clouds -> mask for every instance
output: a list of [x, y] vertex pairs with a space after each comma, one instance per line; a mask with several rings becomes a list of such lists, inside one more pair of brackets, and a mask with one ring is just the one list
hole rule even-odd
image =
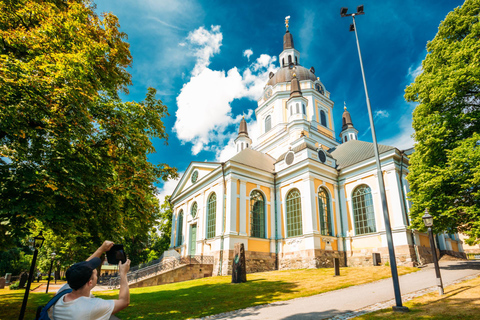
[[247, 49], [243, 52], [243, 56], [247, 57], [248, 61], [250, 60], [250, 56], [254, 53], [253, 52], [251, 49]]
[[205, 29], [203, 26], [189, 33], [187, 40], [192, 46], [194, 51], [194, 56], [197, 58], [195, 66], [192, 72], [192, 75], [196, 76], [200, 74], [210, 63], [210, 58], [216, 54], [220, 52], [220, 47], [222, 44], [223, 36], [220, 30], [220, 26], [215, 26], [211, 25], [210, 31]]
[[[184, 84], [177, 98], [177, 105], [176, 120], [174, 128], [178, 138], [184, 143], [192, 143], [192, 153], [196, 155], [203, 150], [215, 151], [217, 158], [223, 158], [232, 154], [231, 148], [237, 133], [228, 126], [240, 123], [241, 115], [233, 115], [231, 105], [234, 100], [245, 98], [255, 101], [262, 94], [264, 86], [268, 79], [268, 74], [275, 70], [274, 62], [277, 58], [262, 54], [247, 66], [241, 69], [234, 66], [227, 71], [221, 70], [213, 70], [208, 68], [212, 57], [220, 52], [223, 36], [220, 30], [220, 26], [213, 26], [208, 30], [201, 27], [189, 33], [185, 45], [194, 48], [194, 54], [196, 58], [196, 62], [191, 74], [190, 81]], [[242, 52], [248, 59], [254, 54], [250, 48]], [[223, 150], [223, 145], [227, 142], [227, 149]], [[256, 108], [256, 104], [252, 102], [252, 108]], [[248, 117], [253, 113], [250, 111]]]

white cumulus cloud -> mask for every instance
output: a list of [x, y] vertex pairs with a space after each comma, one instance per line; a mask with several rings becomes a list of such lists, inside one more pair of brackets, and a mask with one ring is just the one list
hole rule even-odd
[[[183, 142], [192, 143], [192, 153], [196, 155], [203, 150], [215, 151], [217, 158], [223, 158], [231, 154], [231, 148], [237, 132], [233, 132], [227, 126], [240, 123], [241, 115], [232, 115], [231, 103], [236, 99], [248, 98], [254, 101], [246, 119], [248, 121], [252, 114], [252, 109], [257, 108], [256, 101], [262, 93], [270, 72], [275, 71], [274, 63], [277, 58], [263, 54], [246, 67], [241, 69], [233, 67], [227, 71], [211, 70], [208, 66], [212, 57], [220, 51], [222, 36], [219, 26], [212, 26], [211, 32], [201, 27], [190, 33], [186, 40], [187, 45], [197, 46], [195, 53], [197, 60], [190, 79], [183, 87], [177, 98], [176, 122], [174, 128], [178, 138]], [[225, 143], [228, 149], [223, 151]]]
[[220, 47], [222, 44], [223, 36], [220, 30], [220, 26], [215, 26], [211, 25], [210, 31], [202, 27], [190, 32], [186, 40], [191, 44], [194, 49], [194, 54], [197, 59], [194, 69], [192, 72], [193, 75], [197, 75], [201, 73], [210, 63], [210, 58], [216, 54], [220, 52]]
[[250, 49], [246, 49], [245, 51], [244, 49], [243, 56], [247, 57], [248, 60], [250, 60], [250, 56], [253, 55], [253, 51]]

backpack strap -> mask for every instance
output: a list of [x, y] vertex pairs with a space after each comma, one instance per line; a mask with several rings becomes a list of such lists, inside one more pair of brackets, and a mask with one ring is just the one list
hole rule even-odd
[[72, 290], [70, 287], [70, 289], [66, 289], [62, 291], [52, 298], [43, 308], [39, 314], [39, 311], [37, 309], [37, 318], [35, 319], [49, 319], [48, 316], [48, 310], [61, 298], [65, 295], [73, 291]]

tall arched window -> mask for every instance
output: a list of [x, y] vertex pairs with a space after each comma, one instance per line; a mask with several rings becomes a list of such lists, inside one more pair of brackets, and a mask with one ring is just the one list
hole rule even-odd
[[299, 57], [295, 56], [295, 65], [298, 65], [298, 58]]
[[366, 185], [359, 185], [353, 192], [352, 198], [353, 204], [353, 209], [355, 228], [356, 235], [358, 235], [376, 232], [375, 219], [373, 205], [373, 201], [371, 193], [371, 189]]
[[331, 236], [333, 235], [332, 228], [332, 219], [330, 209], [330, 198], [328, 193], [322, 186], [319, 190], [318, 195], [319, 216], [320, 226], [320, 231], [322, 235], [326, 235]]
[[250, 211], [251, 223], [250, 227], [251, 231], [251, 237], [265, 238], [265, 203], [263, 195], [259, 191], [255, 190], [250, 194]]
[[299, 112], [300, 114], [299, 103], [296, 103], [296, 111], [297, 115]]
[[291, 104], [290, 109], [290, 115], [294, 114], [293, 113], [293, 107]]
[[288, 62], [289, 64], [292, 63], [292, 58], [289, 54], [288, 58]]
[[286, 65], [285, 64], [285, 61], [283, 57], [282, 59], [282, 66]]
[[178, 216], [177, 221], [178, 221], [177, 224], [177, 246], [178, 246], [182, 245], [183, 241], [183, 236], [182, 232], [183, 226], [183, 210], [181, 210]]
[[293, 189], [287, 194], [286, 201], [287, 228], [287, 237], [292, 237], [302, 235], [303, 231], [302, 230], [302, 221], [301, 202], [300, 193], [297, 189]]
[[305, 104], [302, 104], [302, 108], [303, 114], [306, 114], [306, 109]]
[[208, 199], [207, 204], [207, 233], [206, 237], [207, 239], [215, 237], [216, 220], [216, 194], [212, 193]]
[[327, 126], [326, 117], [326, 115], [324, 111], [322, 110], [320, 110], [320, 119], [321, 125], [326, 126]]
[[268, 132], [271, 128], [271, 117], [270, 115], [266, 117], [265, 122], [265, 132]]

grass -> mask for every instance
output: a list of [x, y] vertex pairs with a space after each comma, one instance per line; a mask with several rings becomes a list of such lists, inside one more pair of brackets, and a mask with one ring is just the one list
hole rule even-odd
[[[132, 319], [185, 319], [205, 316], [268, 303], [312, 295], [387, 278], [390, 276], [390, 267], [375, 267], [341, 268], [341, 276], [333, 277], [333, 269], [309, 269], [277, 271], [251, 274], [247, 275], [247, 283], [239, 284], [231, 284], [231, 276], [213, 277], [159, 286], [131, 289], [131, 302], [129, 307], [116, 315], [123, 320]], [[18, 317], [23, 297], [24, 291], [4, 289], [0, 291], [0, 319], [14, 319]], [[53, 295], [42, 293], [30, 293], [25, 319], [33, 318], [38, 305], [44, 305]], [[95, 296], [107, 299], [117, 299], [119, 290], [114, 291], [94, 292]], [[419, 269], [408, 267], [398, 267], [399, 276]]]
[[411, 310], [407, 313], [395, 313], [389, 309], [382, 310], [355, 318], [355, 319], [360, 320], [395, 319], [430, 319], [441, 320], [460, 319], [465, 320], [472, 319], [480, 319], [480, 277], [454, 285], [446, 287], [444, 296], [439, 296], [438, 292], [434, 292], [415, 298], [403, 304]]

